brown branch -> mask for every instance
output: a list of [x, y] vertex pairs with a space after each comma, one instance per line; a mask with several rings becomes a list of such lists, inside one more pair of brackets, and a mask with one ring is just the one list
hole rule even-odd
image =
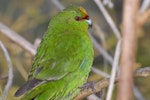
[[[123, 24], [122, 33], [122, 50], [120, 64], [121, 65], [120, 72], [120, 78], [118, 86], [118, 92], [117, 99], [120, 100], [131, 100], [133, 92], [132, 93], [133, 81], [133, 74], [135, 62], [136, 56], [136, 49], [137, 41], [136, 37], [137, 19], [138, 10], [139, 0], [124, 0], [123, 18], [122, 26]], [[125, 94], [127, 95], [124, 95]]]
[[150, 76], [150, 67], [143, 67], [145, 68], [140, 68], [136, 70], [135, 69], [134, 76], [135, 77], [146, 77]]
[[98, 82], [94, 83], [94, 87], [95, 91], [92, 90], [92, 88], [89, 88], [81, 91], [80, 94], [76, 96], [74, 100], [80, 100], [88, 96], [88, 95], [100, 92], [101, 90], [107, 87], [108, 87], [109, 83], [109, 78], [105, 78], [107, 79], [104, 79]]
[[[80, 94], [75, 97], [74, 100], [80, 100], [88, 96], [89, 95], [100, 92], [101, 90], [108, 87], [110, 79], [109, 78], [105, 78], [107, 79], [104, 79], [95, 83], [94, 82], [94, 87], [95, 91], [92, 90], [92, 88], [85, 89], [80, 92]], [[140, 68], [136, 70], [135, 69], [134, 76], [135, 78], [142, 77], [146, 77], [150, 76], [150, 67], [143, 67], [145, 68]], [[119, 78], [115, 80], [115, 83], [117, 83], [119, 79]]]

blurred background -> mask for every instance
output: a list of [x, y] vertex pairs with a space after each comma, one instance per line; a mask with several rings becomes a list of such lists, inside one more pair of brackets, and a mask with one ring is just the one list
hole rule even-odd
[[[48, 24], [51, 18], [61, 10], [54, 2], [56, 0], [0, 0], [0, 22], [7, 26], [12, 30], [16, 32], [36, 47], [37, 47], [38, 42], [46, 31], [48, 26]], [[110, 56], [114, 57], [114, 52], [116, 45], [117, 39], [109, 25], [106, 21], [102, 13], [99, 9], [96, 4], [93, 0], [59, 0], [59, 3], [65, 7], [72, 5], [77, 5], [82, 6], [88, 11], [89, 15], [93, 22], [93, 28], [89, 30], [90, 33], [98, 43], [102, 46], [105, 51], [107, 51]], [[27, 75], [29, 71], [32, 64], [33, 57], [30, 53], [19, 46], [14, 42], [0, 32], [0, 39], [3, 43], [7, 49], [10, 55], [13, 65], [13, 73], [14, 75], [13, 84], [8, 94], [7, 100], [18, 100], [21, 98], [14, 98], [14, 94], [19, 87], [24, 84], [27, 79]], [[136, 68], [145, 67], [150, 65], [150, 44], [149, 46], [150, 40], [150, 19], [139, 29], [137, 34], [138, 40], [137, 57]], [[122, 7], [122, 0], [112, 0], [112, 4], [107, 4], [105, 7], [111, 17], [115, 23], [119, 31], [121, 29]], [[111, 69], [111, 65], [109, 63], [101, 54], [97, 49], [94, 49], [95, 53], [93, 65], [95, 69], [96, 68], [108, 74], [110, 74]], [[144, 100], [150, 100], [150, 94], [149, 96], [150, 90], [150, 78], [145, 78], [135, 78], [135, 85], [139, 92], [144, 98]], [[8, 65], [5, 56], [0, 48], [0, 96], [7, 82]], [[92, 71], [90, 74], [88, 81], [98, 81], [104, 78], [104, 76], [98, 74]], [[116, 90], [113, 94], [113, 98], [117, 97], [116, 96]], [[101, 96], [98, 93], [97, 96]], [[105, 92], [104, 97], [105, 99]]]

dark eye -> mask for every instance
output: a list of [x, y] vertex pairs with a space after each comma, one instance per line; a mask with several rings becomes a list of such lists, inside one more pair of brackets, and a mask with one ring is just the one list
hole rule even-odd
[[78, 16], [75, 16], [75, 20], [78, 21], [82, 20], [82, 18]]

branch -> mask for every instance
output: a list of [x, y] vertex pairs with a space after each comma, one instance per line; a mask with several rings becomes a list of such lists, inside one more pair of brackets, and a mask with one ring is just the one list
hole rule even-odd
[[[121, 49], [121, 41], [122, 40], [118, 41], [118, 44], [117, 42], [115, 53], [114, 60], [111, 73], [109, 86], [108, 89], [107, 93], [106, 100], [111, 100], [113, 90], [114, 86], [115, 79], [118, 68], [119, 64], [119, 61]], [[119, 72], [119, 71], [118, 70], [118, 72]]]
[[108, 13], [105, 8], [102, 4], [101, 0], [94, 0], [94, 1], [103, 14], [107, 22], [110, 26], [117, 38], [120, 39], [121, 38], [120, 33], [114, 22]]
[[111, 76], [105, 72], [101, 71], [101, 70], [96, 68], [92, 66], [91, 71], [97, 74], [106, 78], [109, 78]]
[[138, 25], [141, 26], [149, 20], [150, 20], [150, 9], [148, 9], [148, 10], [144, 12], [139, 14], [138, 17]]
[[[94, 94], [99, 92], [103, 89], [108, 87], [110, 79], [109, 78], [105, 78], [107, 79], [104, 79], [95, 83], [94, 82], [94, 87], [95, 91], [91, 90], [93, 89], [89, 87], [88, 89], [85, 89], [80, 92], [80, 94], [75, 97], [74, 100], [80, 100], [88, 96], [89, 95]], [[134, 76], [135, 78], [142, 77], [146, 77], [150, 76], [150, 67], [143, 67], [145, 68], [140, 68], [136, 70], [135, 69]], [[117, 83], [119, 79], [119, 78], [115, 80], [115, 83]]]
[[150, 0], [143, 0], [140, 10], [140, 13], [143, 13], [148, 7], [149, 9], [150, 4]]
[[91, 34], [89, 34], [91, 39], [94, 46], [99, 52], [100, 54], [101, 52], [101, 54], [109, 63], [111, 66], [113, 63], [113, 57], [112, 59], [111, 55], [108, 54], [107, 51], [102, 48], [102, 47]]
[[106, 5], [108, 5], [109, 8], [113, 8], [114, 6], [114, 5], [111, 0], [103, 0], [103, 4]]
[[[120, 65], [121, 66], [120, 71], [120, 78], [118, 86], [118, 94], [117, 99], [120, 100], [130, 100], [132, 97], [133, 90], [132, 92], [133, 84], [133, 79], [134, 81], [133, 74], [134, 68], [136, 57], [136, 53], [137, 37], [136, 38], [137, 32], [137, 18], [138, 10], [139, 0], [124, 0], [123, 16], [123, 20], [122, 23], [123, 27], [121, 31], [122, 31], [122, 47]], [[124, 95], [125, 94], [127, 95]]]
[[59, 8], [57, 9], [63, 10], [65, 7], [57, 0], [51, 0], [53, 4], [57, 6]]
[[134, 85], [133, 87], [133, 91], [135, 98], [135, 100], [145, 100], [144, 96], [142, 94], [138, 88], [136, 88], [138, 87]]
[[25, 39], [20, 36], [21, 35], [17, 35], [19, 34], [13, 31], [9, 28], [0, 22], [0, 31], [1, 33], [9, 38], [21, 47], [26, 50], [33, 55], [35, 55], [36, 51], [33, 45]]
[[11, 60], [7, 50], [1, 41], [0, 42], [0, 46], [2, 49], [6, 58], [8, 65], [8, 78], [7, 83], [4, 90], [3, 97], [2, 95], [3, 100], [5, 100], [7, 96], [9, 90], [12, 84], [13, 80], [13, 68]]

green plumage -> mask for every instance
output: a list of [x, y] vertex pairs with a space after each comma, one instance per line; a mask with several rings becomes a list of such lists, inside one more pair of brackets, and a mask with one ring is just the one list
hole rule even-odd
[[[36, 99], [34, 100], [71, 100], [80, 92], [80, 88], [86, 81], [92, 64], [93, 58], [93, 49], [92, 44], [87, 31], [89, 26], [86, 20], [88, 20], [88, 16], [86, 19], [87, 14], [84, 9], [80, 7], [73, 6], [66, 9], [59, 13], [51, 19], [48, 29], [41, 42], [37, 51], [37, 53], [35, 56], [31, 70], [29, 74], [28, 80], [29, 80], [26, 84], [17, 91], [15, 95], [19, 96], [25, 93], [25, 94], [22, 98], [22, 100], [30, 100], [34, 98]], [[76, 17], [76, 16], [80, 18], [79, 21]]]

